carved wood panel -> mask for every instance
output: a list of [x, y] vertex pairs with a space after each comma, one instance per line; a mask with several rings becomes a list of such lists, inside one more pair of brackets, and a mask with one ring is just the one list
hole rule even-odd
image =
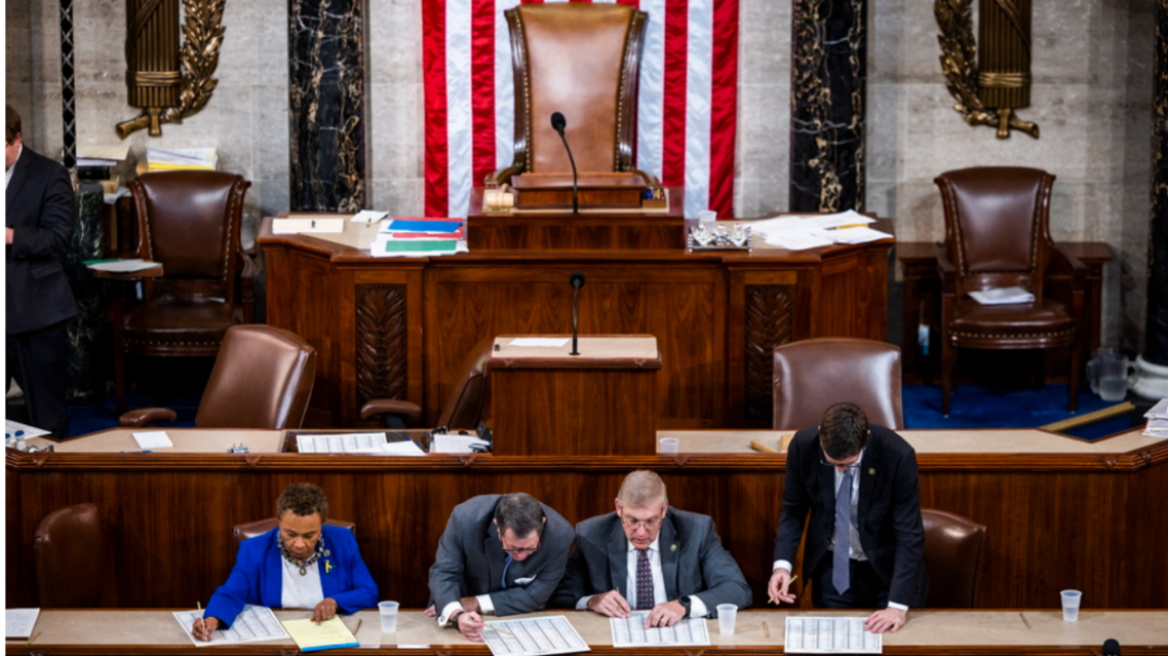
[[407, 322], [405, 285], [370, 284], [357, 286], [356, 321], [356, 352], [355, 357], [357, 394], [359, 405], [371, 399], [382, 398], [403, 399], [407, 394]]
[[773, 351], [776, 346], [792, 341], [793, 333], [793, 304], [792, 287], [787, 285], [747, 285], [746, 289], [745, 316], [745, 390], [744, 417], [746, 421], [765, 421], [769, 423], [773, 414]]

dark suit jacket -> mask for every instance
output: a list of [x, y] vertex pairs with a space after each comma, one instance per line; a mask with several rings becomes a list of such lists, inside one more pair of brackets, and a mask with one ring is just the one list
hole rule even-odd
[[[857, 521], [861, 544], [873, 568], [889, 588], [889, 600], [915, 608], [924, 605], [928, 585], [917, 466], [914, 450], [896, 433], [881, 426], [871, 425], [869, 438], [861, 461]], [[807, 516], [810, 511], [803, 570], [804, 579], [809, 579], [828, 549], [834, 530], [835, 502], [834, 467], [822, 465], [818, 428], [812, 427], [798, 432], [789, 447], [782, 507], [775, 549], [775, 558], [794, 562]]]
[[75, 195], [66, 170], [59, 164], [38, 154], [24, 146], [7, 187], [6, 200], [6, 226], [14, 229], [14, 243], [6, 247], [6, 307], [7, 333], [16, 334], [46, 327], [75, 315], [77, 308], [62, 263], [64, 253], [70, 241], [77, 219]]
[[[658, 538], [666, 597], [671, 601], [684, 596], [697, 595], [706, 606], [711, 617], [716, 616], [717, 604], [730, 603], [744, 609], [751, 603], [751, 591], [735, 560], [722, 546], [713, 521], [709, 516], [677, 510], [671, 507], [667, 512]], [[628, 543], [618, 515], [614, 512], [586, 520], [577, 525], [575, 549], [569, 560], [568, 570], [554, 598], [553, 605], [572, 609], [581, 597], [617, 589], [627, 599]]]
[[496, 615], [501, 616], [533, 612], [544, 609], [563, 576], [573, 537], [572, 526], [550, 507], [542, 505], [546, 518], [539, 549], [522, 561], [514, 561], [507, 569], [507, 588], [503, 590], [502, 579], [506, 557], [493, 520], [495, 509], [502, 495], [481, 495], [456, 506], [440, 539], [434, 563], [428, 575], [431, 599], [440, 615], [447, 605], [464, 597], [490, 594]]
[[[277, 528], [265, 534], [243, 541], [240, 546], [236, 563], [228, 579], [211, 597], [203, 616], [218, 618], [224, 629], [231, 625], [247, 603], [280, 609], [282, 602], [283, 569]], [[336, 600], [340, 614], [348, 614], [376, 606], [378, 602], [378, 588], [362, 559], [353, 533], [347, 529], [324, 525], [322, 529], [329, 555], [318, 560], [323, 596]]]

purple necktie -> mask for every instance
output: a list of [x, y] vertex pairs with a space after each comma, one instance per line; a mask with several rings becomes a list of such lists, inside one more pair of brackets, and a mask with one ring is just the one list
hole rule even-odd
[[648, 610], [654, 608], [654, 590], [652, 574], [647, 549], [638, 549], [637, 571], [636, 604], [636, 610]]

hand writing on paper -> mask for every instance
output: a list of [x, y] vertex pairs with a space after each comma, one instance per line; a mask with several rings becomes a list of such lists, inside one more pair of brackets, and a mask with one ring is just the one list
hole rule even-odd
[[590, 597], [587, 603], [587, 608], [593, 611], [609, 617], [624, 618], [628, 618], [631, 609], [625, 598], [616, 589], [602, 594], [597, 594]]
[[478, 613], [467, 611], [458, 616], [458, 627], [460, 632], [469, 640], [479, 642], [483, 641], [482, 633], [485, 627], [485, 625]]
[[658, 627], [667, 627], [672, 626], [685, 616], [685, 608], [676, 600], [656, 605], [650, 612], [644, 625], [645, 628]]
[[774, 570], [768, 585], [768, 596], [771, 601], [777, 605], [782, 602], [794, 604], [797, 596], [787, 591], [793, 579], [789, 570], [782, 568]]
[[192, 627], [192, 634], [198, 639], [204, 641], [210, 641], [214, 632], [219, 627], [219, 619], [212, 617], [196, 619]]
[[882, 633], [886, 631], [895, 632], [906, 623], [907, 615], [906, 611], [890, 607], [873, 613], [865, 622], [865, 630], [874, 633]]
[[332, 598], [325, 598], [313, 608], [312, 621], [319, 625], [323, 621], [327, 621], [336, 615], [337, 609], [337, 602]]

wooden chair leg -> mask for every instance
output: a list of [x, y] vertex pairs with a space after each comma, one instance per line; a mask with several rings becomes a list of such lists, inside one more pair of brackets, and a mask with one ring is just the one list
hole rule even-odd
[[954, 387], [956, 348], [950, 342], [947, 335], [942, 335], [942, 410], [943, 416], [949, 416], [951, 407], [951, 397]]

